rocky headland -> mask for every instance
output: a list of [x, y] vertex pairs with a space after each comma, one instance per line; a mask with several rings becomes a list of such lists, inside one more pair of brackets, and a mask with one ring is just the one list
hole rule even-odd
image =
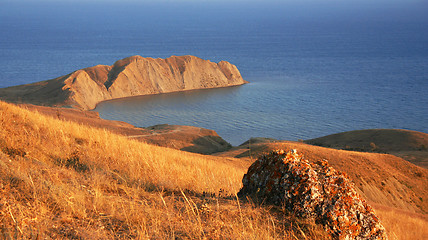
[[99, 65], [75, 71], [69, 74], [50, 80], [29, 84], [0, 89], [0, 99], [11, 102], [20, 103], [28, 103], [49, 106], [71, 107], [85, 110], [94, 109], [99, 102], [112, 99], [143, 95], [155, 94], [198, 89], [224, 87], [240, 85], [247, 83], [242, 77], [236, 66], [226, 61], [216, 63], [193, 56], [174, 56], [164, 59], [145, 58], [140, 56], [133, 56], [118, 61], [112, 65]]

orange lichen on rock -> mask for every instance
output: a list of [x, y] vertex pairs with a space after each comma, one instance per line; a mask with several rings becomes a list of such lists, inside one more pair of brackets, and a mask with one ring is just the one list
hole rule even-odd
[[357, 193], [353, 184], [346, 175], [332, 168], [325, 159], [316, 163], [311, 163], [295, 150], [286, 153], [282, 150], [276, 150], [260, 157], [248, 170], [243, 179], [243, 187], [238, 194], [241, 197], [249, 197], [254, 201], [281, 206], [298, 216], [314, 218], [316, 222], [324, 225], [335, 239], [387, 239], [385, 230], [372, 209]]

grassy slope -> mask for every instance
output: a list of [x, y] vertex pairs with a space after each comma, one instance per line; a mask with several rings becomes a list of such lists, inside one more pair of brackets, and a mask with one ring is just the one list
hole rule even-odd
[[136, 127], [127, 123], [119, 121], [105, 120], [100, 118], [98, 112], [80, 110], [67, 108], [56, 108], [25, 104], [21, 107], [63, 120], [71, 121], [99, 128], [106, 129], [117, 134], [122, 135], [154, 145], [183, 150], [185, 151], [206, 154], [228, 150], [231, 146], [219, 136], [215, 131], [191, 126], [171, 125], [166, 124], [143, 128]]
[[249, 164], [262, 153], [270, 151], [274, 149], [286, 149], [284, 150], [296, 149], [303, 154], [305, 158], [311, 161], [315, 161], [323, 159], [327, 159], [333, 167], [347, 174], [355, 184], [358, 192], [373, 206], [380, 217], [389, 234], [390, 239], [427, 239], [428, 235], [428, 213], [428, 170], [414, 165], [402, 159], [392, 155], [386, 154], [356, 152], [333, 149], [310, 145], [301, 142], [281, 141], [275, 142], [257, 142], [234, 148], [226, 152], [216, 154], [217, 156], [230, 157], [238, 157]]
[[252, 145], [250, 149], [235, 149], [226, 157], [203, 156], [149, 145], [110, 133], [106, 131], [48, 117], [0, 101], [0, 238], [19, 236], [50, 238], [99, 238], [103, 239], [124, 238], [179, 238], [282, 239], [304, 238], [321, 239], [326, 238], [322, 230], [313, 223], [290, 216], [284, 217], [280, 210], [257, 207], [237, 201], [234, 195], [240, 187], [242, 176], [252, 161], [249, 157], [240, 159], [229, 157], [239, 154], [253, 157], [262, 152], [277, 148], [297, 148], [309, 159], [327, 158], [333, 166], [348, 173], [362, 193], [373, 205], [388, 231], [390, 239], [426, 239], [428, 219], [425, 204], [416, 201], [420, 198], [426, 203], [426, 170], [416, 167], [390, 155], [333, 150], [292, 142]]
[[291, 216], [283, 217], [280, 210], [258, 207], [238, 202], [234, 196], [241, 186], [241, 180], [247, 165], [224, 158], [194, 154], [145, 144], [106, 131], [52, 118], [17, 107], [0, 101], [0, 238], [19, 237], [112, 239], [117, 238], [188, 238], [192, 239], [209, 238], [252, 239], [309, 238], [322, 239], [327, 237], [317, 225], [303, 220], [295, 219]]

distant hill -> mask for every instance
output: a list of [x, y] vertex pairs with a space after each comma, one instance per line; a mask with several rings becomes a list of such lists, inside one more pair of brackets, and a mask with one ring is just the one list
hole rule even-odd
[[163, 93], [187, 90], [233, 86], [247, 83], [242, 77], [236, 66], [225, 61], [216, 63], [193, 56], [175, 56], [165, 59], [144, 58], [140, 56], [133, 56], [118, 61], [111, 66], [99, 65], [75, 71], [67, 75], [50, 80], [29, 84], [0, 89], [0, 99], [12, 102], [51, 106], [62, 106], [73, 107], [86, 110], [95, 108], [98, 103], [105, 100], [134, 96]]
[[428, 168], [428, 133], [399, 129], [369, 129], [367, 130], [358, 130], [339, 133], [304, 141], [306, 143], [314, 145], [338, 149], [367, 152], [389, 153], [403, 158], [419, 166]]
[[368, 129], [366, 130], [358, 130], [339, 133], [313, 139], [307, 140], [304, 142], [314, 145], [343, 149], [348, 150], [346, 149], [368, 152], [368, 151], [381, 152], [401, 151], [428, 150], [428, 134], [420, 132], [400, 129]]

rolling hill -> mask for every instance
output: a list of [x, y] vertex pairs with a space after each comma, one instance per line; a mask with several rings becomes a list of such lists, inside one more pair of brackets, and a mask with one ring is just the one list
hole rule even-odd
[[277, 142], [261, 141], [240, 146], [213, 156], [196, 154], [148, 144], [111, 131], [97, 124], [109, 125], [103, 120], [88, 122], [84, 119], [67, 120], [66, 111], [78, 111], [69, 109], [59, 115], [52, 113], [47, 115], [8, 103], [0, 102], [0, 211], [1, 215], [0, 230], [2, 237], [51, 238], [182, 238], [281, 239], [301, 238], [318, 239], [330, 239], [322, 228], [309, 220], [286, 215], [277, 209], [240, 201], [235, 195], [242, 186], [242, 177], [257, 155], [271, 149], [297, 149], [309, 160], [327, 159], [332, 166], [345, 173], [353, 180], [358, 191], [376, 210], [391, 239], [424, 239], [427, 233], [424, 227], [428, 223], [427, 212], [427, 198], [428, 170], [416, 166], [398, 157], [387, 154], [369, 153], [331, 149], [298, 142], [281, 141]]

